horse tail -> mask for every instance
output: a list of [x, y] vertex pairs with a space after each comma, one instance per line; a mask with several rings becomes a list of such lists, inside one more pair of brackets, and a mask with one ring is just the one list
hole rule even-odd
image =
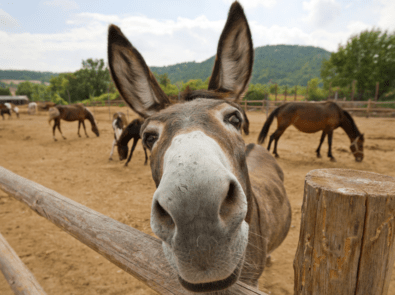
[[270, 127], [275, 116], [276, 118], [277, 116], [279, 111], [282, 107], [283, 106], [279, 106], [271, 113], [264, 124], [264, 125], [259, 135], [258, 139], [258, 143], [261, 144], [263, 143], [266, 137]]
[[49, 111], [49, 119], [48, 123], [50, 124], [52, 120], [59, 116], [60, 114], [59, 110], [55, 107], [50, 107], [48, 113]]

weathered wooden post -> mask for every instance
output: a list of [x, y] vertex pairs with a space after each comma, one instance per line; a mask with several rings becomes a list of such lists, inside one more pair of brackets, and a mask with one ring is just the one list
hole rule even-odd
[[297, 85], [295, 85], [295, 92], [294, 101], [298, 100], [297, 99]]
[[380, 295], [387, 294], [395, 258], [395, 178], [369, 172], [341, 169], [322, 169], [310, 171], [306, 176], [302, 209], [301, 227], [299, 241], [294, 263], [295, 279], [294, 294], [331, 294], [359, 294]]
[[379, 82], [377, 82], [376, 85], [375, 100], [376, 103], [378, 99], [379, 89]]
[[244, 109], [246, 113], [247, 111], [247, 100], [244, 100]]
[[277, 83], [275, 83], [275, 101], [277, 101], [277, 87], [278, 89]]
[[44, 295], [46, 294], [33, 275], [11, 247], [0, 233], [0, 269], [3, 273], [6, 280], [9, 284], [11, 288], [16, 295]]
[[287, 92], [287, 86], [286, 84], [284, 91], [284, 102], [286, 102]]
[[366, 116], [368, 119], [371, 111], [371, 105], [372, 103], [370, 98], [368, 101], [368, 103], [366, 115]]

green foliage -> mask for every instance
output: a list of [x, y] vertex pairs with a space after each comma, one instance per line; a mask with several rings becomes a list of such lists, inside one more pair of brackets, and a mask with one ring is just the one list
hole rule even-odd
[[[310, 46], [301, 46], [278, 45], [274, 46], [268, 46], [258, 47], [255, 49], [254, 62], [251, 83], [256, 84], [267, 84], [271, 79], [273, 83], [281, 85], [307, 85], [308, 80], [315, 77], [320, 77], [320, 69], [323, 60], [330, 58], [330, 53], [323, 49]], [[194, 79], [198, 79], [205, 80], [210, 77], [214, 63], [216, 57], [212, 57], [200, 63], [192, 62], [182, 63], [170, 66], [160, 67], [151, 67], [152, 71], [156, 72], [159, 76], [167, 73], [169, 78], [173, 83], [178, 81], [185, 82]]]
[[247, 92], [244, 98], [246, 100], [264, 100], [269, 92], [268, 86], [264, 84], [258, 84], [250, 84]]
[[0, 96], [11, 96], [11, 92], [10, 92], [9, 88], [4, 88], [0, 87]]
[[340, 45], [338, 51], [332, 54], [329, 59], [322, 64], [321, 73], [324, 83], [324, 88], [329, 90], [330, 84], [333, 87], [339, 87], [339, 91], [347, 91], [351, 92], [350, 86], [353, 80], [357, 80], [355, 97], [359, 100], [366, 100], [374, 97], [375, 92], [376, 82], [379, 82], [380, 86], [379, 97], [395, 89], [395, 81], [393, 77], [395, 76], [395, 33], [391, 34], [383, 32], [379, 29], [373, 29], [370, 31], [365, 31], [349, 39], [346, 45]]
[[58, 94], [54, 94], [51, 100], [56, 103], [58, 104], [67, 105], [69, 104], [59, 95]]
[[26, 81], [25, 82], [19, 83], [17, 87], [16, 94], [17, 95], [24, 95], [28, 96], [29, 99], [32, 100], [33, 87], [33, 83]]
[[313, 78], [315, 79], [311, 79], [308, 83], [308, 95], [307, 99], [311, 101], [316, 101], [325, 100], [327, 97], [327, 93], [323, 89], [319, 87], [319, 83], [322, 82], [317, 78]]

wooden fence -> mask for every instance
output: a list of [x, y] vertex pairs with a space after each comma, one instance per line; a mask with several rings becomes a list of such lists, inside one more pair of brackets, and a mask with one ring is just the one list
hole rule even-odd
[[[322, 169], [310, 171], [306, 176], [299, 242], [294, 262], [295, 280], [295, 294], [325, 294], [329, 295], [346, 294], [358, 294], [381, 295], [387, 294], [395, 257], [395, 178], [374, 173], [341, 169]], [[154, 290], [162, 294], [192, 294], [184, 289], [177, 283], [175, 274], [165, 258], [159, 240], [90, 209], [32, 181], [28, 180], [0, 167], [0, 188], [38, 213], [130, 274], [142, 281]], [[33, 276], [26, 270], [24, 276], [17, 276], [3, 269], [13, 269], [14, 260], [3, 258], [9, 255], [0, 249], [0, 264], [7, 280], [11, 286], [17, 283], [19, 287], [14, 289], [15, 294], [46, 294], [40, 291], [28, 293], [24, 284]], [[239, 282], [227, 290], [227, 294], [265, 294], [257, 290]], [[16, 273], [21, 274], [17, 269]]]
[[[354, 112], [368, 116], [375, 115], [383, 113], [391, 114], [395, 115], [395, 108], [391, 108], [387, 106], [395, 104], [395, 101], [377, 102], [371, 100], [367, 101], [352, 101], [332, 100], [345, 110], [347, 111]], [[245, 110], [260, 110], [268, 114], [272, 111], [277, 107], [289, 101], [282, 101], [260, 100], [245, 100], [240, 103]], [[294, 103], [302, 103], [307, 101], [291, 101]], [[379, 107], [384, 105], [388, 107]]]

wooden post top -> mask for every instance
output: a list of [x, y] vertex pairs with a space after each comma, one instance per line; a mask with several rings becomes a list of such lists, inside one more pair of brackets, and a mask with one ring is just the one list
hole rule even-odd
[[395, 178], [393, 177], [371, 172], [351, 170], [349, 169], [338, 169], [335, 168], [331, 169], [318, 169], [310, 171], [306, 176], [306, 182], [313, 187], [336, 193], [340, 193], [344, 195], [363, 196], [370, 195], [368, 196], [379, 197], [395, 196]]

